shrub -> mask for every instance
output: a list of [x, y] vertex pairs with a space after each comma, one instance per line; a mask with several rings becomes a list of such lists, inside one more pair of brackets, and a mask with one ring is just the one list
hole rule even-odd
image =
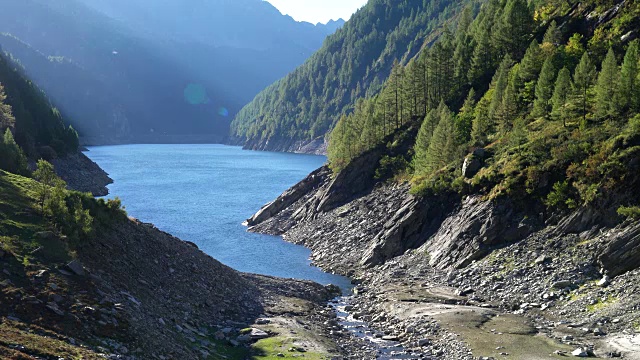
[[632, 206], [628, 207], [624, 206], [620, 206], [617, 211], [619, 215], [629, 219], [637, 220], [640, 219], [640, 207], [638, 206]]

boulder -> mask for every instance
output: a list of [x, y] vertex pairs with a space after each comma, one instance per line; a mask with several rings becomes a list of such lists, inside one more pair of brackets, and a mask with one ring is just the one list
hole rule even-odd
[[462, 175], [466, 178], [471, 178], [476, 175], [479, 170], [480, 170], [482, 166], [482, 162], [474, 156], [470, 155], [465, 158], [464, 161], [462, 169]]
[[74, 260], [67, 264], [67, 268], [73, 272], [75, 274], [79, 276], [83, 276], [85, 275], [85, 271], [83, 266], [82, 265], [79, 260]]
[[588, 351], [583, 348], [576, 348], [572, 353], [573, 356], [578, 357], [589, 357]]

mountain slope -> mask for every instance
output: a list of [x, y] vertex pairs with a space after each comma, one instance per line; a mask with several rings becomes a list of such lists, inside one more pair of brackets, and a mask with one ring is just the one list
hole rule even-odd
[[[121, 16], [101, 12], [80, 1], [4, 0], [0, 2], [0, 32], [10, 34], [2, 37], [0, 44], [23, 64], [27, 72], [49, 95], [87, 141], [91, 143], [181, 141], [219, 141], [226, 136], [231, 117], [260, 90], [301, 63], [318, 47], [327, 34], [326, 29], [292, 21], [261, 0], [250, 0], [242, 3], [225, 1], [203, 2], [185, 7], [179, 2], [165, 2], [163, 7], [154, 3], [158, 17], [131, 2], [120, 8], [132, 10]], [[215, 9], [239, 15], [227, 22], [230, 36], [225, 38], [224, 25], [210, 20], [222, 14]], [[176, 29], [159, 26], [162, 22], [176, 24]], [[187, 21], [194, 13], [198, 14], [197, 21]]]
[[[448, 359], [498, 358], [507, 355], [520, 359], [579, 357], [636, 357], [640, 352], [640, 321], [638, 287], [640, 276], [640, 165], [640, 41], [636, 39], [640, 30], [640, 4], [628, 1], [538, 2], [531, 8], [526, 0], [487, 1], [473, 22], [441, 40], [408, 67], [398, 67], [387, 80], [380, 95], [361, 100], [352, 115], [343, 116], [329, 138], [329, 165], [316, 171], [263, 208], [247, 221], [253, 231], [276, 235], [313, 249], [312, 260], [324, 269], [354, 277], [359, 285], [351, 314], [372, 322], [374, 330], [400, 340], [411, 352], [422, 342], [418, 355], [436, 352]], [[474, 44], [470, 62], [451, 61], [464, 45]], [[428, 68], [428, 79], [404, 75]], [[466, 344], [468, 352], [457, 349], [456, 339]]]
[[377, 93], [390, 72], [395, 58], [405, 63], [439, 35], [444, 24], [451, 24], [464, 5], [473, 1], [449, 0], [428, 1], [416, 0], [405, 1], [372, 0], [355, 14], [337, 33], [327, 39], [322, 48], [303, 65], [287, 76], [267, 88], [239, 112], [232, 124], [231, 135], [248, 148], [274, 150], [295, 150], [296, 141], [308, 141], [323, 137], [333, 126], [341, 114], [350, 111], [357, 98]]

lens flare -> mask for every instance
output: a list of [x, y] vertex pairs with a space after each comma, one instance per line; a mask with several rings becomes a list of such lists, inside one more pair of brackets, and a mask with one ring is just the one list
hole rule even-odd
[[203, 85], [194, 83], [189, 83], [184, 90], [184, 97], [185, 101], [192, 105], [196, 105], [205, 104], [209, 102], [209, 100], [207, 96], [205, 87]]
[[228, 109], [224, 107], [220, 107], [218, 110], [218, 115], [225, 117], [228, 117], [229, 115], [229, 111]]

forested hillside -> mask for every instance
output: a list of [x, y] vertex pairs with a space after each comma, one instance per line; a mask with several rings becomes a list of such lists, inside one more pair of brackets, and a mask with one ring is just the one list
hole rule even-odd
[[392, 149], [398, 144], [392, 139], [412, 128], [417, 135], [412, 151], [397, 156], [381, 158], [377, 172], [381, 177], [394, 175], [412, 181], [415, 194], [482, 193], [491, 198], [507, 196], [513, 199], [539, 200], [555, 211], [596, 204], [616, 207], [621, 216], [638, 217], [638, 196], [628, 190], [638, 186], [638, 159], [640, 155], [640, 92], [638, 34], [640, 7], [637, 3], [621, 1], [593, 1], [576, 3], [549, 1], [538, 1], [533, 8], [524, 0], [491, 0], [484, 5], [473, 21], [464, 20], [456, 30], [441, 37], [435, 45], [406, 67], [396, 65], [379, 95], [359, 100], [353, 113], [342, 117], [330, 137], [329, 162], [334, 171], [339, 172], [353, 160], [370, 149], [384, 147]]
[[454, 27], [464, 5], [469, 5], [472, 9], [481, 1], [459, 0], [402, 0], [372, 0], [361, 9], [335, 34], [327, 39], [321, 49], [299, 68], [263, 91], [237, 115], [232, 124], [232, 136], [251, 149], [290, 150], [297, 141], [307, 141], [323, 137], [333, 127], [340, 115], [351, 111], [357, 98], [376, 94], [391, 71], [395, 61], [405, 64], [425, 46], [430, 44], [444, 31], [445, 25]]
[[58, 156], [63, 156], [78, 151], [78, 133], [70, 126], [66, 126], [63, 121], [60, 112], [52, 106], [42, 91], [32, 83], [24, 78], [19, 67], [0, 54], [0, 127], [3, 137], [0, 141], [0, 168], [9, 171], [20, 174], [27, 174], [27, 157], [34, 159], [42, 157], [50, 160]]
[[[280, 14], [275, 8], [261, 0], [247, 0], [242, 2], [210, 1], [185, 6], [179, 1], [163, 2], [162, 6], [141, 0], [118, 7], [116, 3], [72, 0], [60, 1], [28, 0], [22, 1], [0, 0], [0, 44], [23, 65], [31, 79], [44, 89], [83, 137], [92, 143], [200, 141], [221, 141], [227, 134], [232, 116], [259, 91], [303, 62], [319, 47], [329, 31], [321, 26], [297, 22]], [[215, 21], [225, 14], [236, 14], [223, 21]], [[107, 11], [112, 4], [114, 11]]]

